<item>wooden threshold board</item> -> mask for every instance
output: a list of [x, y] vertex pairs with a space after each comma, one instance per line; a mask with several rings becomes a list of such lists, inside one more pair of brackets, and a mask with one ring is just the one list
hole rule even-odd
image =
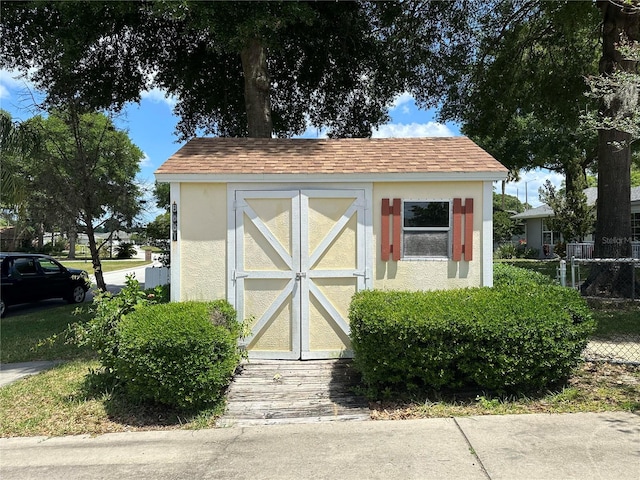
[[217, 421], [218, 426], [240, 426], [337, 421], [368, 420], [370, 416], [368, 402], [365, 397], [356, 394], [354, 390], [359, 384], [359, 376], [353, 367], [350, 359], [297, 361], [289, 360], [254, 360], [243, 361], [227, 392], [227, 408], [225, 414]]

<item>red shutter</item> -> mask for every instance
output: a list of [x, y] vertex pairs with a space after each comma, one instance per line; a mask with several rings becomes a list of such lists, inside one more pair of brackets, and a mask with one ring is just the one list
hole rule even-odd
[[[388, 261], [391, 254], [394, 261], [400, 260], [401, 246], [401, 232], [402, 228], [401, 217], [401, 199], [395, 199], [390, 203], [389, 199], [383, 197], [381, 209], [381, 257], [382, 261]], [[390, 216], [393, 216], [393, 221], [391, 225], [391, 233], [392, 237], [390, 243]]]
[[401, 199], [397, 198], [393, 200], [393, 241], [392, 252], [394, 261], [399, 261], [401, 252], [401, 231], [402, 227], [401, 218]]
[[473, 203], [474, 203], [472, 198], [467, 198], [465, 201], [464, 211], [465, 217], [465, 225], [464, 256], [466, 261], [472, 261], [473, 241]]
[[[463, 207], [461, 198], [455, 198], [453, 201], [453, 234], [452, 257], [452, 261], [461, 261], [463, 253], [465, 261], [471, 261], [473, 257], [472, 255], [473, 247], [473, 199], [469, 198], [465, 199], [465, 203]], [[464, 214], [464, 244], [462, 234], [463, 216]]]
[[389, 228], [390, 224], [389, 221], [389, 217], [391, 213], [390, 206], [388, 198], [382, 198], [381, 219], [381, 257], [382, 261], [388, 261], [390, 256], [390, 239]]
[[454, 198], [453, 203], [453, 234], [452, 257], [452, 261], [460, 261], [462, 258], [462, 219], [463, 210], [461, 198]]

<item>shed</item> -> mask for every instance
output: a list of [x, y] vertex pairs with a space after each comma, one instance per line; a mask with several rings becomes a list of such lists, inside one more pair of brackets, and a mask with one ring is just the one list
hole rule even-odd
[[505, 178], [507, 169], [467, 137], [442, 137], [438, 138], [313, 139], [196, 138], [188, 142], [156, 171], [156, 181], [170, 183], [172, 214], [171, 251], [171, 301], [227, 299], [250, 325], [250, 334], [245, 340], [250, 357], [281, 359], [333, 358], [352, 355], [349, 339], [348, 309], [353, 293], [369, 288], [410, 290], [492, 286], [492, 182]]

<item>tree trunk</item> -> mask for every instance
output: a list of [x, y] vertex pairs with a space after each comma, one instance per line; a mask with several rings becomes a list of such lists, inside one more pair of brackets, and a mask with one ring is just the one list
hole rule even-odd
[[106, 284], [104, 280], [103, 273], [101, 267], [101, 261], [99, 255], [99, 251], [96, 243], [95, 236], [95, 232], [91, 221], [86, 221], [87, 233], [89, 245], [96, 282], [98, 289], [102, 291], [106, 291]]
[[69, 229], [68, 233], [69, 239], [69, 250], [68, 259], [74, 259], [76, 258], [75, 253], [77, 238], [77, 228], [74, 226]]
[[[598, 130], [598, 194], [594, 254], [595, 258], [631, 258], [631, 212], [630, 197], [631, 135], [613, 128]], [[600, 74], [606, 76], [618, 70], [635, 72], [635, 63], [623, 60], [618, 48], [625, 36], [632, 40], [638, 37], [638, 24], [640, 15], [638, 11], [627, 12], [617, 3], [601, 0], [598, 5], [603, 15], [603, 53], [600, 63]], [[632, 265], [594, 264], [591, 269], [589, 277], [583, 286], [583, 292], [590, 295], [621, 296], [631, 296], [634, 288], [639, 291], [638, 285], [632, 286]], [[601, 102], [600, 113], [607, 118], [616, 118], [625, 104], [619, 97], [607, 103]]]
[[41, 253], [44, 249], [44, 226], [40, 221], [37, 225], [37, 251]]
[[268, 74], [266, 48], [259, 40], [253, 38], [241, 52], [241, 58], [245, 82], [245, 102], [247, 114], [248, 130], [248, 136], [254, 138], [272, 138], [272, 124], [270, 98], [270, 79]]

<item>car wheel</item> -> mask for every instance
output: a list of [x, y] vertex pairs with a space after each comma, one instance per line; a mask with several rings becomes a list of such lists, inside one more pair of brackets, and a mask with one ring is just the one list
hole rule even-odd
[[6, 312], [6, 305], [4, 299], [0, 299], [0, 317], [4, 317]]
[[74, 286], [67, 300], [70, 303], [82, 303], [85, 299], [86, 293], [83, 287], [79, 285], [75, 285], [77, 286]]

